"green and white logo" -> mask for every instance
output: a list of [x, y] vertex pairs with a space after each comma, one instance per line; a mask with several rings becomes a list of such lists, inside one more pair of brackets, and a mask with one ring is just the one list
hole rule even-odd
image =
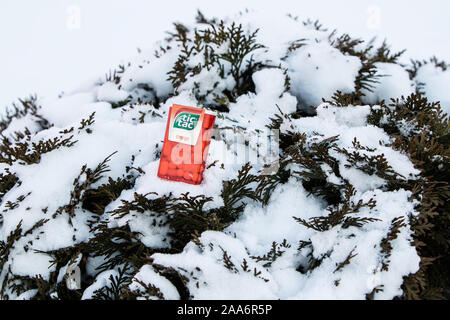
[[193, 130], [196, 126], [201, 115], [192, 113], [184, 112], [182, 112], [178, 115], [177, 115], [174, 121], [174, 128], [178, 128], [186, 130]]

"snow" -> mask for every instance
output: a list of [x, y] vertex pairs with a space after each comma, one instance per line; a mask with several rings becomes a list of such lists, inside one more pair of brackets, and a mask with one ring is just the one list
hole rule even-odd
[[99, 273], [98, 269], [97, 269], [101, 264], [105, 262], [105, 256], [94, 256], [96, 257], [89, 256], [87, 259], [85, 267], [86, 267], [86, 274], [92, 277], [96, 277]]
[[367, 106], [358, 106], [354, 107], [350, 106], [345, 108], [338, 108], [330, 106], [327, 104], [320, 104], [317, 109], [317, 119], [320, 121], [327, 122], [326, 130], [332, 130], [334, 122], [335, 123], [340, 126], [353, 127], [367, 127], [367, 117], [370, 112], [370, 108]]
[[364, 103], [371, 104], [375, 104], [379, 101], [384, 100], [387, 104], [391, 103], [390, 98], [399, 98], [403, 96], [405, 97], [414, 92], [414, 86], [406, 70], [399, 65], [391, 63], [376, 62], [375, 65], [377, 69], [376, 76], [378, 76], [377, 83], [371, 84], [374, 86], [370, 90], [362, 89], [362, 93], [365, 95], [362, 99]]
[[273, 114], [278, 112], [277, 106], [285, 113], [291, 113], [296, 111], [297, 100], [288, 92], [284, 93], [284, 76], [282, 70], [278, 69], [265, 69], [254, 73], [253, 78], [256, 94], [251, 93], [239, 97], [236, 103], [230, 104], [230, 116], [237, 119], [241, 123], [245, 123], [248, 129], [256, 129], [263, 130], [265, 126], [270, 123], [269, 119]]
[[[381, 40], [387, 38], [395, 51], [408, 48], [404, 60], [429, 58], [434, 55], [446, 60], [450, 60], [448, 41], [443, 41], [443, 31], [450, 29], [447, 17], [449, 3], [437, 0], [431, 2], [399, 0], [394, 2], [387, 0], [364, 2], [357, 0], [348, 0], [344, 9], [339, 2], [329, 0], [317, 2], [305, 1], [288, 1], [248, 0], [244, 3], [238, 0], [230, 0], [222, 3], [205, 0], [185, 1], [164, 1], [156, 6], [152, 3], [139, 0], [119, 1], [98, 0], [94, 2], [86, 0], [71, 1], [64, 0], [55, 5], [48, 0], [44, 4], [28, 2], [26, 12], [21, 2], [1, 1], [0, 21], [5, 50], [0, 51], [0, 63], [3, 71], [0, 80], [2, 91], [0, 102], [2, 109], [18, 97], [34, 92], [49, 98], [78, 85], [82, 79], [102, 77], [113, 66], [119, 63], [128, 62], [127, 58], [135, 54], [137, 46], [144, 51], [153, 42], [165, 37], [165, 31], [172, 29], [172, 21], [192, 21], [198, 7], [207, 17], [232, 15], [247, 8], [257, 8], [266, 18], [276, 22], [260, 30], [261, 34], [274, 38], [291, 39], [286, 30], [296, 30], [299, 39], [304, 37], [302, 30], [292, 19], [284, 21], [277, 17], [291, 13], [294, 17], [299, 15], [299, 21], [319, 19], [330, 31], [334, 28], [343, 33], [347, 32], [355, 36], [370, 39], [375, 36]], [[71, 7], [79, 8], [80, 25], [75, 24], [77, 16]], [[421, 17], [423, 23], [417, 23], [417, 16]], [[25, 42], [26, 37], [34, 40]], [[107, 6], [108, 14], [103, 13]]]
[[[384, 144], [390, 144], [391, 138], [381, 129], [371, 125], [367, 125], [367, 117], [369, 110], [369, 106], [349, 106], [345, 108], [334, 107], [324, 103], [317, 107], [317, 116], [313, 118], [301, 118], [293, 122], [303, 131], [311, 134], [316, 133], [322, 134], [328, 137], [339, 135], [339, 146], [347, 148], [351, 152], [353, 148], [353, 141], [356, 136], [358, 140], [365, 147], [378, 149], [375, 151], [366, 154], [375, 155], [384, 154], [389, 163], [396, 172], [405, 177], [419, 174], [419, 172], [413, 165], [405, 154], [384, 146]], [[352, 184], [368, 183], [372, 180], [377, 185], [380, 180], [377, 176], [361, 180], [364, 176], [359, 173], [354, 177], [357, 179], [349, 179]], [[343, 165], [341, 168], [344, 175], [349, 174], [348, 178], [355, 175], [353, 168], [346, 169]]]
[[41, 113], [44, 117], [57, 126], [62, 128], [71, 124], [76, 121], [80, 120], [84, 117], [87, 118], [92, 112], [101, 110], [102, 109], [106, 111], [110, 109], [109, 104], [105, 103], [95, 104], [96, 98], [95, 94], [91, 92], [87, 92], [83, 93], [79, 93], [65, 97], [61, 99], [55, 100], [50, 99], [41, 101], [42, 108]]
[[13, 118], [11, 122], [8, 127], [2, 133], [3, 136], [12, 139], [16, 138], [15, 137], [15, 133], [22, 130], [26, 127], [30, 132], [30, 133], [34, 134], [41, 130], [41, 126], [37, 123], [38, 119], [36, 117], [32, 116], [26, 116], [28, 117], [17, 118]]
[[448, 89], [450, 82], [450, 72], [448, 68], [444, 72], [442, 69], [435, 67], [431, 62], [419, 68], [415, 80], [419, 83], [424, 84], [424, 89], [426, 97], [432, 102], [436, 101], [440, 101], [440, 104], [444, 112], [448, 115], [450, 115], [450, 93]]
[[156, 58], [152, 61], [146, 61], [138, 64], [134, 64], [124, 72], [121, 81], [124, 90], [130, 91], [138, 86], [139, 84], [144, 83], [152, 87], [157, 95], [165, 97], [169, 95], [173, 90], [171, 82], [167, 80], [168, 76], [164, 75], [162, 78], [161, 75], [167, 73], [173, 65], [178, 57], [172, 50], [166, 54], [164, 54], [156, 61], [159, 63], [155, 63]]
[[110, 82], [107, 82], [97, 88], [97, 99], [100, 101], [104, 101], [113, 103], [116, 102], [125, 101], [128, 96], [129, 95], [127, 91], [119, 89], [114, 84]]
[[160, 289], [164, 299], [169, 300], [176, 300], [180, 299], [179, 293], [172, 283], [165, 278], [161, 276], [157, 273], [148, 265], [144, 265], [134, 277], [132, 282], [129, 286], [130, 290], [135, 291], [141, 291], [144, 289], [140, 283], [144, 283], [147, 285], [152, 285]]
[[[324, 261], [320, 267], [308, 274], [302, 274], [295, 270], [298, 263], [304, 263], [306, 253], [299, 254], [287, 249], [286, 261], [277, 260], [270, 269], [272, 286], [263, 286], [253, 298], [264, 299], [269, 292], [284, 299], [362, 299], [378, 285], [382, 284], [385, 289], [382, 298], [387, 298], [400, 294], [401, 280], [390, 281], [394, 275], [414, 273], [418, 270], [419, 259], [413, 246], [409, 244], [412, 231], [405, 227], [394, 244], [401, 242], [402, 249], [392, 254], [391, 259], [403, 259], [401, 265], [374, 275], [366, 270], [378, 265], [379, 243], [388, 231], [392, 219], [398, 215], [407, 217], [411, 214], [415, 215], [414, 204], [408, 201], [409, 193], [402, 190], [394, 192], [384, 192], [379, 189], [383, 181], [379, 177], [366, 175], [359, 177], [342, 175], [357, 187], [358, 192], [353, 201], [363, 200], [367, 201], [372, 197], [376, 199], [377, 205], [372, 213], [365, 209], [357, 215], [381, 219], [359, 230], [353, 227], [348, 229], [337, 227], [321, 233], [306, 228], [296, 223], [291, 217], [296, 216], [306, 219], [327, 214], [323, 202], [310, 196], [296, 180], [292, 178], [287, 183], [276, 188], [267, 207], [262, 207], [257, 204], [248, 204], [241, 218], [226, 229], [225, 233], [237, 238], [220, 242], [221, 248], [233, 241], [240, 249], [243, 243], [251, 256], [262, 255], [268, 251], [273, 241], [280, 243], [285, 239], [289, 243], [294, 244], [300, 241], [311, 241], [314, 257], [318, 258], [331, 253]], [[354, 137], [365, 137], [364, 143], [369, 142], [368, 146], [379, 147], [379, 141], [389, 141], [388, 137], [381, 129], [366, 125], [365, 119], [369, 107], [347, 107], [340, 117], [340, 108], [323, 105], [318, 108], [318, 117], [295, 119], [294, 123], [300, 131], [308, 132], [312, 126], [316, 131], [315, 135], [323, 134], [327, 137], [331, 136], [337, 131], [354, 133], [341, 136], [337, 143], [341, 146], [350, 147]], [[197, 268], [212, 270], [222, 278], [227, 280], [227, 287], [233, 288], [234, 278], [222, 268], [210, 265], [206, 257], [213, 254], [190, 243], [182, 254], [176, 255], [154, 254], [155, 263], [170, 267], [193, 271]], [[210, 286], [219, 287], [219, 280], [204, 270], [201, 277], [210, 285], [204, 288], [189, 287], [195, 298], [200, 299], [206, 297], [222, 299], [248, 297], [222, 290], [220, 294], [210, 291]], [[406, 176], [419, 173], [400, 152], [386, 149], [382, 151], [392, 160], [391, 166]], [[356, 256], [352, 259], [352, 264], [333, 274], [338, 263], [343, 262], [354, 247]], [[246, 257], [242, 252], [235, 252], [231, 250], [225, 250], [237, 261]], [[200, 239], [207, 249], [209, 242], [202, 237], [211, 236], [211, 232], [205, 232]], [[240, 288], [247, 288], [247, 282], [242, 282]], [[335, 281], [339, 281], [339, 286], [335, 286]], [[252, 286], [260, 285], [252, 282]]]
[[[377, 285], [383, 285], [383, 294], [375, 297], [379, 299], [388, 299], [393, 296], [401, 294], [400, 284], [401, 280], [391, 282], [394, 273], [413, 273], [418, 270], [419, 258], [415, 253], [411, 254], [415, 249], [409, 245], [407, 239], [411, 239], [409, 230], [403, 229], [394, 244], [398, 241], [402, 243], [402, 250], [395, 250], [390, 258], [391, 263], [388, 271], [381, 271], [375, 267], [379, 264], [373, 250], [379, 250], [378, 243], [387, 231], [382, 223], [376, 222], [362, 228], [363, 232], [354, 228], [337, 230], [332, 229], [318, 236], [312, 237], [314, 253], [317, 249], [320, 253], [333, 249], [330, 256], [322, 262], [322, 264], [309, 275], [304, 275], [302, 283], [299, 283], [297, 292], [288, 298], [295, 299], [365, 299], [363, 292], [369, 293]], [[384, 220], [389, 214], [392, 218], [395, 214], [412, 212], [412, 206], [406, 207], [402, 205], [408, 196], [408, 192], [383, 193], [379, 191], [365, 193], [362, 198], [366, 199], [375, 195], [377, 202], [377, 209], [375, 217]], [[356, 256], [352, 258], [351, 263], [340, 270], [335, 272], [338, 263], [342, 262], [353, 249]], [[364, 233], [364, 240], [356, 242], [355, 238]], [[398, 259], [399, 265], [393, 265], [394, 259]], [[374, 274], [370, 271], [374, 269], [379, 270]], [[339, 281], [339, 285], [335, 286], [335, 281]]]
[[14, 257], [11, 266], [12, 272], [20, 276], [28, 276], [32, 277], [41, 275], [44, 280], [48, 280], [51, 272], [55, 270], [55, 266], [50, 266], [52, 258], [46, 254], [31, 252], [32, 251], [16, 254]]
[[371, 176], [357, 169], [353, 168], [347, 168], [342, 163], [339, 167], [342, 177], [349, 180], [357, 189], [363, 192], [370, 190], [376, 189], [381, 187], [386, 183], [382, 178], [375, 176]]
[[[369, 287], [365, 283], [373, 276], [366, 271], [370, 266], [378, 264], [376, 257], [379, 243], [387, 231], [390, 221], [398, 215], [416, 214], [412, 205], [408, 200], [408, 192], [402, 191], [387, 193], [380, 190], [383, 180], [378, 177], [365, 174], [354, 176], [341, 165], [340, 169], [343, 177], [348, 179], [358, 190], [354, 203], [359, 199], [367, 201], [371, 196], [377, 200], [376, 215], [362, 212], [358, 215], [375, 217], [384, 221], [370, 224], [373, 228], [363, 227], [364, 232], [351, 228], [345, 230], [337, 227], [321, 233], [315, 232], [294, 223], [290, 217], [297, 216], [305, 219], [326, 214], [323, 204], [307, 194], [302, 187], [291, 180], [285, 185], [277, 187], [267, 208], [247, 206], [241, 219], [227, 229], [230, 234], [236, 234], [246, 245], [251, 254], [261, 255], [270, 248], [271, 241], [282, 242], [284, 238], [290, 243], [297, 243], [301, 240], [312, 242], [313, 256], [318, 258], [331, 253], [318, 269], [309, 274], [301, 276], [297, 274], [294, 278], [301, 278], [295, 291], [294, 285], [290, 284], [290, 296], [282, 295], [286, 299], [364, 299], [362, 292], [370, 292], [375, 286]], [[330, 137], [343, 132], [336, 143], [341, 147], [351, 148], [354, 136], [359, 138], [364, 146], [381, 148], [379, 141], [389, 141], [388, 137], [381, 129], [366, 125], [367, 106], [341, 108], [333, 107], [323, 104], [317, 108], [318, 116], [311, 118], [301, 118], [292, 122], [302, 132]], [[406, 274], [417, 271], [419, 260], [414, 248], [406, 243], [411, 237], [411, 231], [406, 229], [401, 231], [405, 247], [395, 255], [402, 256], [404, 263], [400, 269], [380, 273], [380, 283], [391, 288], [385, 290], [394, 296], [401, 290], [387, 280], [396, 272]], [[395, 171], [407, 176], [419, 173], [400, 152], [385, 148], [383, 152]], [[337, 264], [345, 260], [346, 256], [354, 248], [358, 255], [354, 258], [355, 264], [351, 267], [342, 269], [340, 276], [332, 274]], [[295, 273], [295, 267], [283, 268], [283, 272]], [[364, 240], [358, 240], [358, 234], [364, 234]], [[280, 289], [286, 283], [281, 276]], [[340, 283], [338, 287], [333, 284], [337, 279]], [[387, 298], [387, 294], [383, 293], [383, 298]], [[350, 234], [357, 237], [349, 238]], [[302, 257], [296, 260], [302, 262]], [[356, 169], [352, 169], [353, 175]]]
[[32, 289], [24, 292], [17, 297], [17, 300], [29, 300], [33, 297], [38, 293], [38, 289]]
[[236, 234], [246, 245], [252, 254], [257, 255], [263, 255], [269, 250], [273, 241], [280, 243], [285, 239], [290, 243], [295, 244], [305, 236], [309, 234], [309, 230], [303, 230], [302, 226], [298, 224], [293, 220], [293, 216], [300, 215], [306, 219], [316, 216], [321, 215], [323, 207], [320, 202], [308, 196], [302, 185], [292, 178], [287, 184], [279, 186], [274, 192], [273, 199], [277, 199], [277, 201], [271, 201], [266, 208], [248, 205], [240, 219], [225, 230], [231, 234]]
[[[351, 202], [377, 200], [374, 209], [364, 207], [351, 217], [378, 219], [359, 228], [337, 225], [322, 232], [306, 227], [295, 220], [327, 216], [329, 207], [324, 199], [307, 191], [294, 173], [287, 181], [276, 186], [266, 206], [246, 199], [242, 215], [222, 231], [206, 231], [200, 234], [197, 242], [189, 242], [180, 253], [154, 253], [133, 277], [129, 289], [140, 293], [139, 298], [151, 298], [139, 282], [157, 287], [166, 299], [179, 299], [181, 294], [157, 266], [174, 269], [189, 280], [186, 284], [193, 299], [362, 299], [377, 286], [383, 285], [383, 291], [374, 296], [378, 299], [391, 299], [400, 294], [403, 277], [418, 270], [420, 259], [413, 245], [409, 217], [417, 215], [408, 190], [385, 191], [386, 180], [348, 166], [349, 160], [337, 148], [359, 152], [370, 157], [383, 154], [391, 168], [405, 179], [416, 177], [420, 173], [405, 154], [391, 148], [392, 138], [380, 128], [368, 124], [370, 105], [335, 107], [321, 101], [329, 98], [338, 90], [348, 94], [355, 89], [355, 80], [361, 65], [359, 58], [343, 54], [329, 44], [325, 34], [286, 17], [276, 24], [266, 16], [252, 13], [236, 17], [249, 31], [262, 26], [258, 39], [266, 48], [255, 51], [254, 60], [270, 66], [257, 71], [252, 76], [256, 91], [243, 94], [228, 106], [231, 112], [218, 114], [216, 124], [220, 133], [212, 138], [203, 183], [197, 186], [158, 179], [157, 172], [169, 107], [173, 104], [203, 107], [196, 97], [207, 92], [219, 93], [236, 85], [231, 76], [221, 79], [214, 67], [191, 77], [175, 93], [167, 75], [181, 51], [177, 46], [157, 57], [150, 51], [130, 62], [118, 83], [91, 80], [58, 98], [40, 98], [38, 114], [49, 121], [49, 129], [39, 127], [37, 118], [29, 115], [13, 120], [2, 134], [8, 137], [27, 126], [31, 133], [30, 144], [57, 137], [67, 138], [73, 135], [74, 146], [59, 148], [43, 154], [37, 163], [26, 164], [19, 161], [2, 165], [2, 169], [15, 173], [21, 182], [6, 193], [1, 202], [0, 240], [5, 241], [22, 221], [22, 237], [15, 242], [0, 274], [0, 284], [5, 279], [8, 268], [16, 275], [49, 278], [52, 272], [58, 272], [57, 281], [61, 281], [69, 264], [57, 270], [50, 256], [41, 252], [56, 250], [87, 242], [94, 237], [87, 223], [96, 215], [77, 203], [73, 218], [64, 212], [53, 215], [70, 202], [76, 178], [84, 164], [92, 170], [110, 154], [109, 171], [89, 189], [94, 189], [107, 182], [108, 177], [115, 179], [130, 174], [126, 167], [141, 168], [139, 173], [133, 172], [134, 186], [122, 192], [116, 200], [108, 204], [99, 219], [109, 228], [128, 226], [142, 244], [151, 249], [170, 248], [168, 226], [153, 226], [154, 214], [151, 210], [133, 211], [121, 218], [111, 213], [137, 194], [146, 194], [148, 199], [159, 196], [204, 195], [212, 198], [205, 209], [222, 206], [222, 182], [236, 178], [238, 170], [250, 159], [255, 175], [262, 166], [257, 161], [259, 138], [276, 113], [292, 114], [300, 108], [316, 107], [316, 115], [286, 121], [280, 128], [281, 134], [293, 131], [306, 136], [306, 145], [336, 136], [335, 147], [328, 152], [336, 159], [340, 175], [336, 175], [328, 164], [321, 164], [329, 182], [342, 187], [346, 181], [356, 187]], [[384, 75], [371, 93], [366, 91], [365, 104], [376, 104], [380, 100], [409, 94], [415, 89], [404, 68], [396, 64], [378, 63], [379, 74]], [[88, 255], [85, 272], [96, 280], [83, 291], [82, 299], [92, 299], [96, 291], [111, 284], [110, 277], [119, 275], [117, 267], [100, 273], [98, 268], [108, 257]], [[425, 89], [427, 95], [449, 101], [443, 86], [448, 82], [448, 73], [422, 67], [416, 79], [430, 81]], [[381, 272], [380, 244], [395, 217], [403, 217], [407, 223], [394, 241], [388, 270]], [[254, 257], [266, 255], [274, 243], [286, 243], [282, 255], [268, 265]], [[307, 37], [305, 44], [285, 58], [290, 42]], [[321, 265], [303, 273], [311, 257], [322, 260]], [[9, 291], [12, 298], [29, 299], [37, 292], [28, 291], [19, 296]], [[84, 129], [80, 123], [94, 113], [94, 123]], [[50, 219], [34, 232], [25, 233], [43, 219]], [[296, 164], [290, 164], [288, 169], [292, 173], [305, 169]], [[355, 255], [342, 269], [336, 269], [351, 253]], [[289, 92], [285, 87], [285, 69], [291, 80]], [[355, 137], [365, 149], [360, 150], [354, 145]], [[149, 103], [156, 96], [160, 105]], [[299, 251], [299, 243], [310, 243]], [[124, 102], [125, 106], [113, 108], [119, 102]], [[23, 197], [16, 207], [10, 206]], [[282, 35], [272, 31], [273, 25]], [[81, 175], [80, 184], [87, 178]], [[81, 262], [79, 255], [74, 264]]]
[[329, 99], [338, 90], [344, 93], [349, 93], [355, 90], [354, 82], [362, 63], [357, 57], [344, 55], [338, 50], [332, 47], [328, 43], [322, 42], [308, 44], [296, 50], [286, 61], [289, 67], [289, 75], [291, 79], [291, 85], [293, 94], [298, 98], [302, 106], [306, 108], [312, 106], [316, 106], [322, 102], [322, 98]]
[[314, 234], [310, 239], [312, 243], [314, 249], [313, 254], [314, 258], [319, 259], [332, 250], [335, 244], [339, 231], [340, 227], [335, 227], [329, 230], [319, 233]]
[[[157, 228], [152, 226], [154, 218], [150, 212], [146, 212], [142, 214], [132, 211], [130, 214], [120, 219], [111, 219], [108, 227], [121, 227], [127, 225], [129, 226], [131, 231], [139, 233], [138, 239], [146, 246], [150, 248], [168, 248], [169, 244], [162, 240], [168, 237], [169, 227], [161, 227]], [[122, 201], [125, 197], [125, 194], [122, 199]], [[115, 206], [113, 203], [111, 207]]]
[[[194, 275], [201, 277], [201, 281], [189, 281], [188, 285], [189, 291], [193, 294], [196, 299], [212, 300], [233, 299], [276, 299], [274, 292], [276, 284], [270, 281], [271, 277], [268, 272], [258, 267], [249, 257], [242, 242], [232, 237], [219, 232], [209, 231], [205, 231], [199, 239], [202, 246], [201, 249], [192, 243], [190, 243], [186, 246], [182, 253], [173, 255], [161, 254], [153, 254], [154, 263], [179, 269], [182, 274], [194, 280]], [[232, 263], [236, 266], [236, 270], [230, 270], [225, 267], [223, 260], [224, 251], [231, 257]], [[245, 259], [249, 264], [250, 272], [243, 271], [241, 265]], [[261, 275], [257, 277], [252, 274], [254, 267], [261, 271]], [[183, 269], [188, 270], [188, 272], [183, 272]], [[264, 279], [269, 280], [267, 283]], [[194, 274], [190, 274], [191, 270]]]
[[[112, 121], [101, 123], [99, 118], [94, 126], [92, 135], [84, 132], [78, 136], [79, 141], [65, 153], [53, 152], [43, 154], [40, 163], [27, 166], [18, 166], [15, 171], [17, 175], [23, 182], [20, 188], [11, 190], [5, 198], [2, 207], [7, 200], [15, 201], [17, 197], [26, 193], [33, 191], [22, 203], [20, 207], [4, 216], [4, 230], [8, 235], [23, 217], [24, 210], [28, 205], [37, 209], [27, 214], [28, 219], [24, 220], [23, 227], [27, 229], [40, 219], [48, 217], [40, 210], [47, 208], [48, 212], [54, 212], [69, 201], [74, 179], [79, 175], [81, 168], [85, 163], [89, 168], [94, 168], [108, 156], [117, 151], [109, 163], [111, 171], [110, 176], [114, 179], [123, 175], [125, 168], [124, 163], [128, 163], [131, 159], [131, 155], [139, 153], [139, 149], [143, 151], [137, 156], [138, 160], [147, 161], [151, 160], [156, 149], [156, 142], [151, 142], [151, 137], [156, 137], [165, 127], [165, 123], [146, 124], [139, 126]], [[63, 233], [56, 237], [64, 242], [44, 242], [51, 246], [65, 246], [72, 236], [71, 234]], [[42, 136], [45, 132], [51, 137], [50, 132], [57, 131], [56, 126], [48, 130], [39, 132]], [[62, 218], [60, 223], [67, 224]], [[109, 112], [119, 114], [120, 111]], [[57, 219], [51, 223], [57, 223]], [[133, 140], [133, 144], [128, 143]], [[64, 228], [61, 224], [59, 228]], [[95, 143], [90, 142], [94, 139]], [[51, 197], [52, 201], [48, 201]]]
[[111, 277], [113, 278], [119, 276], [118, 272], [114, 270], [108, 270], [99, 274], [96, 278], [93, 284], [91, 285], [85, 289], [81, 298], [83, 300], [88, 300], [92, 299], [96, 292], [97, 291], [104, 287], [111, 287], [111, 283], [110, 279]]

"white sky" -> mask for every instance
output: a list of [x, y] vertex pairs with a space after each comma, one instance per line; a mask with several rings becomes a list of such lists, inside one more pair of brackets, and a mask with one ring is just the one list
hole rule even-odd
[[[326, 27], [369, 40], [374, 36], [387, 39], [395, 51], [406, 48], [408, 57], [425, 58], [435, 55], [450, 62], [450, 1], [442, 0], [413, 1], [401, 0], [390, 1], [386, 0], [306, 0], [269, 0], [223, 0], [161, 0], [157, 1], [127, 0], [0, 0], [0, 110], [17, 98], [33, 93], [47, 97], [52, 97], [91, 78], [103, 75], [111, 68], [135, 55], [137, 47], [144, 48], [150, 47], [152, 43], [163, 38], [164, 32], [171, 29], [173, 21], [192, 22], [198, 7], [207, 16], [223, 16], [232, 15], [246, 8], [251, 8], [268, 13], [289, 13], [302, 19], [319, 19]], [[80, 13], [79, 28], [77, 24], [77, 9]]]

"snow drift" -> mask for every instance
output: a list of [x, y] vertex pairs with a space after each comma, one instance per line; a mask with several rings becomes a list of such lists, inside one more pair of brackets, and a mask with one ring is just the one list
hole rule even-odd
[[[391, 299], [402, 295], [404, 278], [419, 271], [420, 259], [413, 238], [412, 221], [419, 216], [419, 201], [406, 183], [420, 179], [421, 173], [406, 151], [394, 147], [395, 139], [383, 126], [390, 117], [374, 119], [391, 99], [400, 99], [416, 92], [418, 82], [426, 82], [424, 94], [447, 103], [448, 70], [435, 70], [431, 63], [421, 66], [413, 79], [391, 53], [362, 48], [362, 42], [351, 43], [351, 39], [331, 34], [316, 24], [299, 22], [289, 17], [281, 17], [276, 24], [255, 13], [249, 13], [221, 23], [199, 15], [196, 26], [175, 25], [176, 31], [135, 60], [96, 82], [52, 100], [32, 98], [22, 101], [2, 123], [3, 142], [1, 160], [2, 180], [0, 238], [0, 284], [2, 299], [118, 299], [122, 298], [153, 299]], [[196, 186], [161, 180], [156, 176], [168, 109], [174, 103], [208, 108], [217, 111], [216, 125], [220, 136], [213, 137], [203, 184]], [[251, 163], [223, 160], [233, 150], [255, 151], [255, 137], [267, 128], [280, 131], [280, 169], [276, 174], [265, 176]], [[64, 281], [69, 265], [81, 268], [81, 289], [70, 291]], [[248, 141], [238, 141], [232, 132], [238, 128], [247, 132]], [[400, 128], [409, 134], [419, 127], [417, 123], [407, 122]], [[349, 99], [346, 106], [340, 106], [342, 96]]]

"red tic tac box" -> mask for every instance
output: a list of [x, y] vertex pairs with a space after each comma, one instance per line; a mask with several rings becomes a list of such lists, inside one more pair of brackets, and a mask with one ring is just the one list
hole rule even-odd
[[177, 181], [198, 185], [202, 183], [206, 159], [208, 152], [212, 130], [215, 120], [215, 115], [206, 113], [204, 109], [173, 104], [170, 108], [166, 128], [164, 143], [160, 160], [158, 172], [158, 177], [166, 180]]

